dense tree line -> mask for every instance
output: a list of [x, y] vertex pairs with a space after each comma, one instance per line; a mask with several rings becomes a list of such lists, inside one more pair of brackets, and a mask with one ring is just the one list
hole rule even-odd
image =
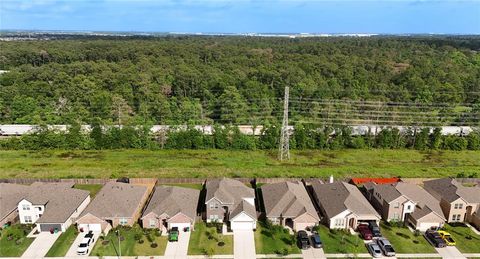
[[[111, 39], [104, 38], [17, 42], [0, 42], [0, 69], [11, 71], [0, 75], [0, 124], [91, 124], [95, 123], [131, 125], [152, 124], [271, 124], [278, 123], [281, 113], [284, 86], [291, 86], [291, 124], [323, 121], [327, 124], [336, 125], [352, 122], [416, 125], [425, 122], [442, 125], [455, 124], [478, 124], [480, 113], [480, 37], [444, 37], [422, 38], [397, 37], [343, 38], [308, 38], [302, 39], [239, 37], [176, 37]], [[320, 100], [369, 101], [390, 102], [396, 104], [387, 107], [346, 102], [329, 103]], [[397, 103], [416, 103], [433, 107], [426, 110], [425, 106], [399, 105]]]
[[[232, 126], [228, 127], [216, 126], [212, 135], [208, 135], [192, 127], [184, 129], [172, 129], [163, 132], [151, 133], [149, 126], [136, 127], [126, 126], [121, 128], [117, 127], [105, 127], [99, 124], [94, 124], [90, 132], [83, 132], [79, 125], [72, 125], [67, 132], [52, 130], [45, 126], [39, 127], [31, 134], [0, 140], [0, 149], [7, 149], [17, 150], [26, 149], [30, 150], [47, 149], [76, 149], [80, 150], [97, 149], [128, 149], [132, 148], [141, 149], [214, 149], [250, 150], [272, 150], [278, 148], [280, 132], [280, 127], [276, 125], [267, 126], [263, 128], [260, 136], [254, 136], [241, 133], [238, 127]], [[347, 127], [333, 128], [329, 127], [321, 128], [316, 128], [310, 125], [296, 125], [290, 140], [290, 148], [299, 150], [310, 149], [326, 150], [349, 149], [381, 148], [386, 149], [402, 149], [407, 148], [419, 150], [480, 150], [480, 131], [475, 131], [466, 136], [442, 135], [439, 128], [432, 129], [426, 128], [419, 130], [409, 130], [402, 132], [395, 128], [385, 128], [376, 134], [370, 132], [361, 136], [352, 136], [351, 128]]]

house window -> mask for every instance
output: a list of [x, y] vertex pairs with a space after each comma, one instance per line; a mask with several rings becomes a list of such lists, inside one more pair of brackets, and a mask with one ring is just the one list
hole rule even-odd
[[335, 219], [334, 224], [334, 226], [339, 227], [341, 227], [345, 225], [344, 223], [344, 219]]
[[210, 203], [210, 209], [218, 209], [218, 204], [216, 203]]
[[22, 207], [23, 210], [30, 210], [30, 206], [27, 204], [23, 204]]
[[456, 203], [455, 205], [454, 203], [454, 208], [457, 209], [462, 209], [463, 208], [463, 204], [461, 203]]
[[218, 220], [219, 219], [218, 215], [210, 215], [210, 220]]
[[32, 219], [31, 216], [24, 216], [24, 222], [27, 223], [32, 223]]
[[128, 219], [122, 218], [121, 218], [119, 222], [120, 225], [126, 225], [128, 223], [127, 220]]
[[394, 214], [393, 212], [393, 219], [395, 220], [399, 220], [400, 219], [399, 214], [395, 212]]
[[462, 214], [454, 214], [452, 217], [452, 221], [460, 221], [461, 215]]
[[37, 207], [38, 211], [42, 211], [42, 207]]
[[407, 208], [407, 210], [410, 210], [411, 209], [411, 205], [408, 205]]
[[149, 224], [149, 226], [153, 228], [154, 227], [156, 226], [156, 220], [152, 219], [150, 219]]
[[399, 208], [400, 204], [401, 203], [397, 202], [394, 204], [394, 208]]

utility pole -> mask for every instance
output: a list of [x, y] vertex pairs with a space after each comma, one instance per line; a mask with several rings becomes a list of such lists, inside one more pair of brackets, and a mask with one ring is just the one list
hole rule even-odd
[[287, 86], [285, 87], [284, 104], [283, 120], [282, 122], [281, 135], [279, 147], [279, 158], [281, 161], [290, 159], [289, 147], [289, 143], [288, 122], [288, 117], [289, 95], [289, 87]]

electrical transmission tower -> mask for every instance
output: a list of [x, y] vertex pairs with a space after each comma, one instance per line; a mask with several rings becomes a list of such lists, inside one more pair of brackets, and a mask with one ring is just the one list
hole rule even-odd
[[289, 143], [288, 122], [288, 117], [289, 95], [289, 87], [287, 86], [285, 87], [284, 104], [283, 119], [281, 131], [281, 135], [279, 147], [279, 159], [282, 160], [286, 159], [287, 161], [290, 157], [289, 148]]

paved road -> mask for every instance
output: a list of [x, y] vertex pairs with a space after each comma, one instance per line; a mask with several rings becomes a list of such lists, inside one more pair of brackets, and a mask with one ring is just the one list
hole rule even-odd
[[21, 258], [41, 258], [45, 256], [51, 247], [55, 242], [58, 238], [60, 236], [61, 232], [55, 233], [56, 234], [52, 234], [49, 232], [41, 232], [35, 239], [32, 243], [23, 254]]
[[186, 259], [187, 257], [188, 248], [191, 232], [180, 232], [179, 235], [178, 242], [168, 242], [167, 245], [165, 252], [165, 258], [178, 259]]
[[[86, 233], [84, 232], [80, 232], [77, 236], [76, 238], [67, 252], [66, 257], [86, 257], [84, 256], [78, 256], [76, 253], [76, 251], [80, 243], [84, 237]], [[99, 237], [101, 233], [102, 232], [93, 232], [94, 236], [94, 241], [90, 246], [89, 251], [93, 250], [93, 248]]]
[[253, 230], [235, 230], [234, 233], [234, 259], [249, 259], [256, 258], [254, 235]]
[[443, 257], [441, 258], [456, 259], [466, 259], [466, 257], [454, 246], [448, 246], [444, 248], [435, 248], [438, 253]]
[[302, 258], [305, 259], [322, 259], [326, 258], [325, 254], [324, 253], [323, 248], [310, 248], [308, 249], [302, 249]]

